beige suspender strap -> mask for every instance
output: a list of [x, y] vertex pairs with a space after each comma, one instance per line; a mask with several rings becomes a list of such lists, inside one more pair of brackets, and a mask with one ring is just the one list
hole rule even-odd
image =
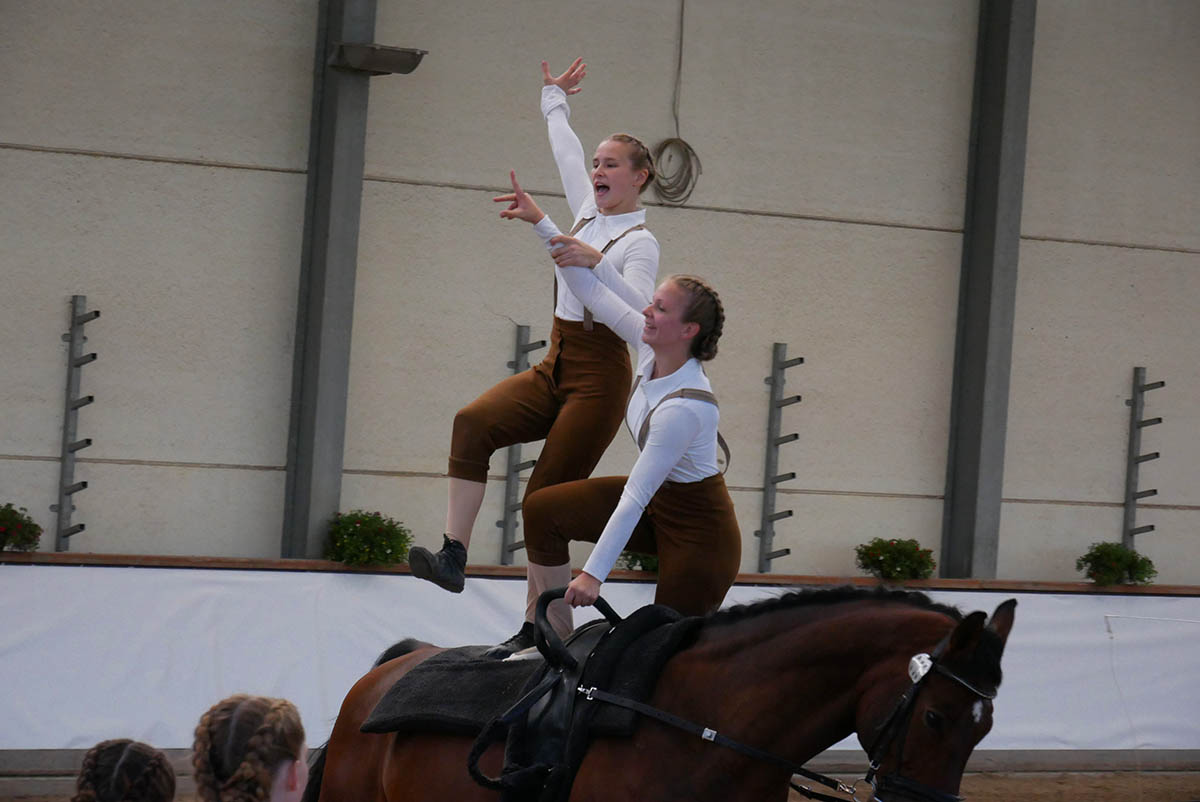
[[[703, 401], [719, 407], [718, 401], [713, 393], [703, 390], [691, 388], [683, 388], [663, 397], [654, 408], [647, 412], [637, 437], [637, 444], [640, 452], [643, 448], [649, 433], [650, 421], [653, 414], [662, 403], [673, 398], [680, 398]], [[730, 452], [727, 443], [718, 430], [717, 435], [717, 441], [725, 456], [725, 467], [721, 474], [727, 472], [731, 459]], [[636, 380], [631, 391], [631, 397], [643, 377], [639, 375]]]
[[645, 224], [640, 224], [630, 228], [623, 232], [615, 238], [609, 241], [605, 247], [601, 249], [601, 253], [604, 254], [617, 242], [628, 234], [638, 230], [645, 230]]
[[[606, 254], [611, 247], [618, 241], [633, 231], [645, 229], [645, 224], [639, 224], [628, 229], [607, 243], [601, 250], [601, 254]], [[584, 307], [584, 314], [583, 327], [585, 331], [592, 331], [594, 327], [594, 319], [592, 311]], [[573, 227], [568, 235], [574, 237], [581, 230], [583, 226], [595, 219], [594, 216], [580, 219]], [[554, 289], [555, 297], [555, 303], [557, 298], [557, 277], [555, 277]]]

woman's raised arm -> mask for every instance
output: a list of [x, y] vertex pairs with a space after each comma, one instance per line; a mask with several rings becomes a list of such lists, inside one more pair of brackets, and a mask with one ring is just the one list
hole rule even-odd
[[559, 172], [561, 182], [574, 218], [578, 218], [586, 205], [594, 197], [588, 165], [582, 144], [570, 126], [567, 96], [576, 94], [582, 90], [578, 85], [586, 74], [586, 65], [578, 57], [562, 75], [553, 76], [546, 61], [541, 62], [544, 83], [542, 93], [541, 108], [546, 120], [551, 150]]

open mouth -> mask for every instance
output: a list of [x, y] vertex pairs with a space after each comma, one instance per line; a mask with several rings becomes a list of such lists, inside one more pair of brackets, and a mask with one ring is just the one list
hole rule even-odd
[[597, 197], [604, 197], [608, 192], [610, 188], [605, 182], [596, 182], [594, 185], [594, 190]]

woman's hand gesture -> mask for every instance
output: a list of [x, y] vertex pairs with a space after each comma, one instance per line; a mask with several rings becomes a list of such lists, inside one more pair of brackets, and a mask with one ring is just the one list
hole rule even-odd
[[586, 75], [586, 66], [581, 57], [575, 59], [565, 72], [556, 77], [552, 76], [547, 62], [543, 60], [541, 64], [543, 73], [544, 85], [557, 85], [568, 95], [578, 94], [581, 90], [578, 85]]
[[552, 246], [551, 255], [556, 265], [560, 267], [582, 267], [593, 268], [603, 259], [603, 253], [579, 239], [562, 234], [552, 237], [548, 242]]
[[510, 177], [514, 192], [494, 197], [493, 202], [509, 203], [508, 208], [500, 212], [500, 216], [505, 219], [520, 219], [535, 225], [545, 216], [529, 194], [522, 190], [515, 176], [515, 171], [510, 171]]

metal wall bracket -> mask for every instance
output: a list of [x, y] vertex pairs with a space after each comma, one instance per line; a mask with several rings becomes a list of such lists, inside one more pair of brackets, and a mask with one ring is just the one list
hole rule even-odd
[[1130, 408], [1123, 523], [1122, 528], [1122, 544], [1129, 548], [1134, 548], [1134, 536], [1156, 530], [1154, 524], [1135, 526], [1137, 502], [1141, 499], [1157, 495], [1158, 489], [1138, 490], [1139, 464], [1160, 458], [1159, 451], [1141, 455], [1141, 429], [1162, 423], [1162, 417], [1143, 419], [1146, 392], [1166, 386], [1164, 380], [1148, 384], [1145, 380], [1147, 370], [1143, 367], [1134, 367], [1131, 398], [1125, 402]]
[[86, 311], [86, 295], [72, 295], [68, 333], [62, 334], [62, 340], [68, 343], [67, 374], [60, 462], [60, 477], [57, 496], [58, 501], [49, 508], [57, 514], [55, 551], [69, 551], [69, 537], [85, 530], [85, 524], [71, 524], [72, 513], [75, 509], [71, 499], [74, 494], [87, 488], [87, 481], [74, 481], [75, 452], [92, 445], [92, 438], [76, 439], [78, 410], [94, 401], [94, 396], [79, 396], [81, 368], [97, 359], [96, 353], [83, 354], [83, 347], [87, 340], [83, 331], [84, 325], [100, 316], [100, 310]]
[[[536, 460], [521, 461], [521, 444], [517, 443], [508, 448], [503, 519], [496, 521], [496, 526], [502, 529], [500, 560], [502, 565], [512, 565], [514, 552], [524, 548], [524, 541], [514, 541], [517, 526], [516, 515], [522, 506], [519, 489], [519, 478], [522, 471], [530, 469], [536, 464]], [[506, 363], [515, 375], [523, 372], [529, 368], [528, 354], [547, 345], [545, 340], [529, 342], [529, 326], [517, 325], [513, 360]]]
[[780, 436], [782, 408], [800, 402], [802, 397], [797, 395], [786, 398], [782, 396], [786, 369], [804, 363], [804, 357], [786, 358], [787, 343], [773, 343], [772, 374], [763, 381], [771, 387], [768, 411], [762, 511], [760, 528], [754, 535], [760, 539], [759, 546], [758, 573], [769, 573], [772, 560], [790, 554], [790, 549], [773, 550], [774, 522], [794, 515], [792, 509], [775, 512], [776, 494], [776, 484], [796, 478], [795, 472], [777, 474], [779, 445], [795, 441], [800, 436], [795, 433]]
[[328, 63], [332, 67], [363, 72], [374, 76], [390, 74], [407, 74], [414, 71], [428, 51], [414, 48], [402, 48], [371, 44], [338, 42], [334, 44]]

